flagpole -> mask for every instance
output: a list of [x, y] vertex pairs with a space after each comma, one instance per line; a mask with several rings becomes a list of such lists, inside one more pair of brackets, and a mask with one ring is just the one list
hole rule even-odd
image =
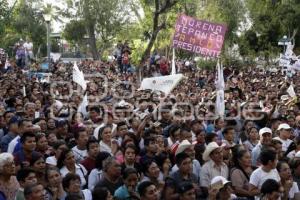
[[172, 68], [171, 75], [172, 75], [176, 74], [176, 70], [175, 61], [175, 50], [173, 47], [173, 51], [172, 62]]

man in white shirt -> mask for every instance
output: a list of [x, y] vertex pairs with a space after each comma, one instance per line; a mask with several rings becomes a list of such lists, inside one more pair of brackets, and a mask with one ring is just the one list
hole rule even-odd
[[26, 63], [30, 63], [30, 59], [31, 61], [34, 57], [33, 50], [33, 43], [28, 39], [30, 38], [27, 38], [25, 43], [23, 45], [25, 49]]
[[278, 182], [280, 182], [280, 177], [276, 167], [278, 160], [278, 156], [275, 150], [269, 148], [263, 149], [260, 154], [260, 161], [262, 165], [258, 168], [251, 174], [249, 184], [250, 182], [250, 191], [253, 196], [256, 195], [255, 199], [259, 199], [260, 190], [262, 185], [265, 181], [269, 179], [273, 179], [277, 181]]
[[229, 175], [229, 171], [228, 166], [224, 163], [223, 158], [223, 150], [221, 146], [219, 146], [216, 142], [212, 142], [207, 145], [205, 150], [203, 154], [203, 160], [207, 162], [202, 166], [200, 174], [200, 185], [205, 193], [207, 193], [211, 182], [214, 177], [218, 176], [222, 176], [227, 179]]
[[255, 146], [251, 153], [252, 162], [252, 166], [257, 167], [255, 166], [259, 166], [259, 157], [261, 150], [263, 146], [266, 146], [270, 144], [272, 139], [272, 130], [270, 128], [266, 127], [265, 127], [259, 130], [259, 132], [260, 139], [259, 143]]
[[278, 132], [279, 130], [279, 137], [277, 137], [273, 138], [282, 142], [282, 151], [285, 152], [286, 152], [288, 148], [291, 144], [293, 141], [290, 139], [291, 133], [292, 128], [287, 124], [285, 123], [281, 124], [280, 124], [277, 130]]

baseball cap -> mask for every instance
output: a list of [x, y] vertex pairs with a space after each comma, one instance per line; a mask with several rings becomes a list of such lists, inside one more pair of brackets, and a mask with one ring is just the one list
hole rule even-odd
[[268, 133], [272, 134], [272, 130], [270, 128], [266, 127], [262, 128], [259, 130], [259, 135], [261, 138], [264, 133]]
[[280, 124], [277, 130], [280, 131], [278, 130], [285, 129], [286, 130], [291, 129], [290, 125], [289, 125], [285, 123], [281, 124]]
[[215, 185], [219, 183], [222, 184], [218, 187], [220, 187], [220, 189], [224, 187], [226, 184], [231, 183], [231, 182], [227, 180], [227, 179], [222, 176], [218, 176], [214, 177], [211, 181], [211, 185], [210, 183], [211, 186]]

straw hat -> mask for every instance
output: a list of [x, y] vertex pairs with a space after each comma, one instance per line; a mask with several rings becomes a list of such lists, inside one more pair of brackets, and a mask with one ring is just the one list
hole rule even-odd
[[209, 160], [209, 157], [211, 153], [215, 150], [219, 148], [221, 148], [216, 142], [212, 142], [208, 144], [203, 154], [203, 160], [205, 161]]

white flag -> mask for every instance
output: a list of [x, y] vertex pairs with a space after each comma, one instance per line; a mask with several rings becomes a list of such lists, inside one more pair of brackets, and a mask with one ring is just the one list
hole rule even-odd
[[291, 84], [287, 90], [287, 92], [292, 98], [296, 97], [296, 93], [295, 93], [293, 85]]
[[24, 84], [23, 89], [23, 97], [26, 97], [26, 86]]
[[224, 95], [224, 91], [225, 85], [223, 73], [223, 67], [218, 60], [217, 67], [217, 73], [216, 88], [217, 92], [216, 90], [217, 97], [216, 95], [216, 114], [221, 117], [223, 117], [225, 113], [225, 108]]
[[173, 47], [173, 51], [172, 64], [172, 68], [171, 75], [175, 75], [176, 73], [175, 59], [175, 50]]
[[85, 91], [87, 87], [87, 82], [85, 81], [83, 72], [79, 70], [79, 69], [76, 62], [75, 61], [73, 68], [73, 81], [80, 85], [83, 89]]
[[7, 58], [5, 64], [4, 69], [8, 69], [8, 67], [11, 67], [10, 63]]
[[88, 117], [88, 113], [86, 108], [88, 105], [88, 101], [87, 94], [84, 95], [86, 96], [84, 96], [82, 101], [77, 110], [77, 111], [82, 113], [84, 116], [84, 117]]

